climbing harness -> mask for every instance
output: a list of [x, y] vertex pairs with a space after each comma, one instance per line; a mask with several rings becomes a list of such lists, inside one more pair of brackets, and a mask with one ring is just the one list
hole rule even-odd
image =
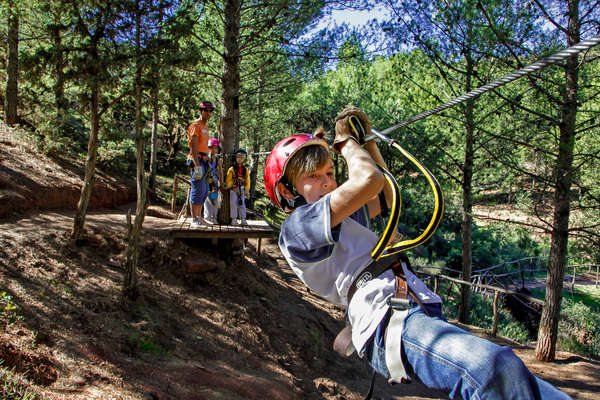
[[[406, 278], [410, 264], [405, 254], [401, 252], [421, 245], [431, 237], [439, 225], [443, 213], [444, 205], [443, 194], [439, 183], [433, 174], [420, 162], [413, 156], [405, 150], [394, 140], [371, 128], [374, 136], [366, 137], [366, 132], [359, 118], [351, 115], [348, 122], [359, 142], [363, 143], [378, 138], [400, 151], [407, 158], [423, 173], [430, 183], [434, 197], [434, 210], [428, 225], [422, 233], [413, 239], [395, 241], [401, 209], [401, 194], [398, 183], [390, 172], [382, 166], [378, 165], [391, 189], [391, 204], [388, 221], [371, 252], [372, 261], [355, 279], [350, 286], [347, 297], [349, 305], [356, 290], [365, 285], [373, 279], [390, 269], [394, 272], [396, 290], [394, 294], [387, 302], [392, 311], [385, 335], [385, 358], [390, 376], [390, 381], [397, 382], [406, 382], [410, 381], [401, 358], [401, 341], [398, 337], [402, 330], [410, 305], [409, 294], [426, 311], [418, 297], [409, 289]], [[334, 350], [345, 357], [352, 354], [354, 350], [351, 337], [352, 333], [351, 327], [348, 323], [334, 340]], [[376, 372], [374, 370], [369, 390], [364, 400], [370, 399], [373, 392]], [[382, 199], [382, 211], [386, 205]], [[394, 256], [391, 261], [385, 257]]]

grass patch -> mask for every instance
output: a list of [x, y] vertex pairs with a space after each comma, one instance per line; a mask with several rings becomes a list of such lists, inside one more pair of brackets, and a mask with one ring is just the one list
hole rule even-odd
[[2, 365], [3, 360], [0, 359], [0, 398], [4, 400], [37, 400], [38, 398], [37, 394], [29, 389], [26, 384], [24, 379], [20, 375], [15, 373]]

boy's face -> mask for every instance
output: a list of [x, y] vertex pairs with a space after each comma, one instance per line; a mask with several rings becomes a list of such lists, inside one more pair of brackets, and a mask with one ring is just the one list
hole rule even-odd
[[209, 148], [212, 154], [218, 154], [219, 148], [218, 146], [213, 146]]
[[236, 156], [236, 162], [241, 165], [242, 164], [243, 164], [246, 158], [246, 155], [242, 153], [237, 153]]
[[337, 188], [337, 184], [334, 178], [334, 172], [331, 160], [328, 160], [323, 166], [311, 173], [301, 175], [297, 180], [295, 187], [299, 194], [303, 196], [308, 203], [312, 203], [317, 201], [325, 195]]

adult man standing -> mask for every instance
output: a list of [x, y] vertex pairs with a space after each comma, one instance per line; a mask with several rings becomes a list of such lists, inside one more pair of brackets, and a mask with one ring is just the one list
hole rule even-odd
[[209, 129], [207, 123], [214, 108], [213, 104], [208, 101], [203, 101], [200, 105], [201, 116], [190, 125], [188, 129], [188, 141], [189, 151], [187, 164], [191, 169], [191, 188], [190, 199], [192, 222], [190, 227], [202, 227], [206, 224], [202, 217], [202, 211], [203, 205], [208, 193], [208, 184], [206, 180], [206, 175], [209, 170], [207, 160], [208, 151]]

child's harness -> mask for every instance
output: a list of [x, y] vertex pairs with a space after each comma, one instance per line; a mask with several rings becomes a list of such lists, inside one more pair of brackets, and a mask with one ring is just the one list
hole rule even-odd
[[[399, 185], [389, 171], [378, 165], [392, 189], [392, 203], [389, 219], [384, 230], [371, 252], [372, 261], [353, 281], [348, 292], [347, 298], [349, 306], [355, 292], [367, 283], [389, 269], [394, 272], [396, 287], [394, 295], [388, 299], [388, 305], [393, 310], [385, 332], [385, 357], [386, 365], [390, 374], [390, 382], [405, 382], [410, 381], [404, 367], [401, 357], [401, 334], [410, 306], [409, 295], [420, 305], [424, 312], [430, 314], [417, 295], [411, 291], [406, 281], [406, 275], [409, 271], [416, 275], [403, 251], [419, 246], [429, 239], [438, 227], [442, 217], [444, 204], [442, 190], [433, 174], [415, 158], [401, 147], [396, 141], [373, 129], [373, 133], [391, 146], [396, 148], [416, 166], [427, 178], [433, 191], [435, 206], [433, 214], [427, 227], [419, 236], [414, 239], [403, 240], [396, 243], [390, 243], [397, 232], [397, 226], [400, 214], [401, 196]], [[351, 325], [347, 324], [334, 340], [334, 350], [343, 356], [349, 356], [355, 351], [352, 341]], [[350, 116], [349, 122], [357, 137], [365, 137], [364, 127], [356, 116]], [[376, 372], [374, 371], [370, 388], [365, 400], [370, 399], [372, 394]], [[380, 201], [382, 213], [387, 213], [385, 198], [380, 193]], [[391, 260], [385, 258], [394, 255]], [[362, 130], [362, 136], [358, 131]]]
[[[382, 258], [369, 264], [355, 279], [351, 285], [348, 294], [348, 304], [350, 304], [352, 298], [356, 291], [373, 279], [390, 269], [393, 271], [396, 283], [396, 290], [393, 297], [388, 299], [388, 305], [395, 310], [408, 310], [410, 307], [410, 301], [409, 296], [427, 312], [420, 299], [408, 287], [402, 265], [403, 262], [405, 267], [415, 274], [406, 255], [401, 253], [392, 261]], [[351, 336], [351, 327], [348, 323], [343, 330], [337, 335], [334, 341], [334, 350], [339, 354], [346, 357], [352, 354], [355, 350], [352, 345]]]
[[245, 186], [246, 174], [246, 167], [243, 165], [235, 165], [234, 168], [235, 174], [233, 187], [234, 189]]
[[246, 177], [246, 167], [243, 165], [236, 165], [232, 168], [234, 168], [234, 179], [233, 183], [232, 190], [234, 190], [238, 196], [238, 206], [241, 206], [243, 202], [242, 197], [245, 185]]

